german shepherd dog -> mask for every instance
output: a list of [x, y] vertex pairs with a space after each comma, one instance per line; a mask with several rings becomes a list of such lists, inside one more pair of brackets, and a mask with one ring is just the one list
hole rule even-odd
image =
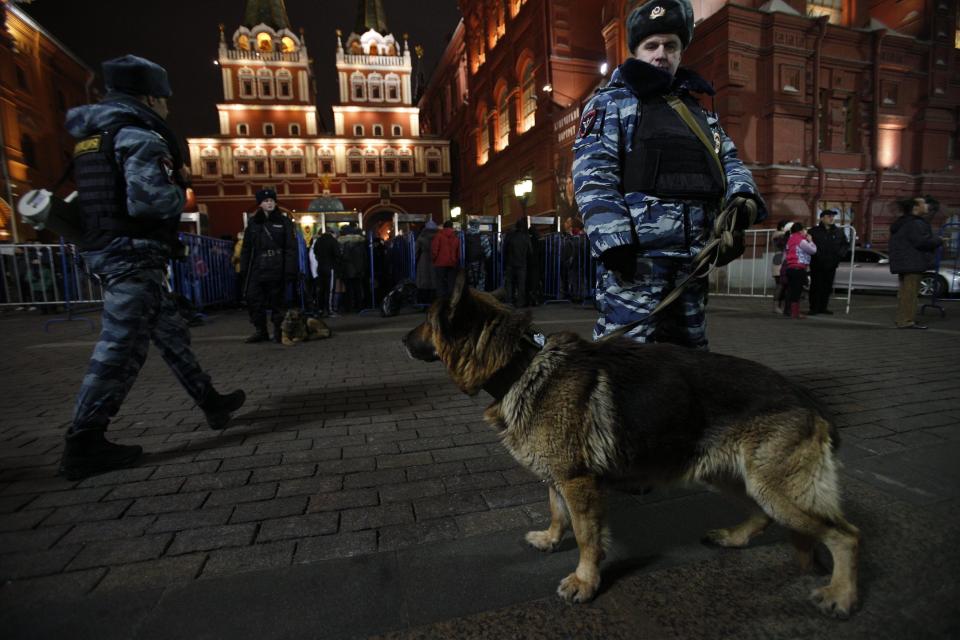
[[289, 309], [286, 313], [281, 324], [281, 341], [283, 345], [290, 346], [298, 342], [314, 339], [330, 338], [331, 330], [319, 319], [307, 317], [298, 309]]
[[725, 547], [744, 547], [773, 520], [789, 529], [803, 568], [812, 565], [814, 542], [822, 542], [833, 556], [832, 580], [810, 594], [815, 605], [828, 616], [847, 617], [857, 602], [857, 556], [860, 533], [842, 515], [838, 485], [837, 430], [807, 392], [769, 368], [743, 359], [664, 344], [639, 344], [622, 337], [591, 343], [568, 331], [549, 336], [542, 348], [534, 341], [530, 315], [513, 312], [488, 294], [470, 290], [461, 271], [450, 298], [434, 301], [425, 321], [402, 339], [411, 357], [425, 361], [441, 360], [460, 389], [471, 396], [485, 389], [495, 399], [483, 414], [486, 421], [499, 430], [502, 441], [514, 458], [549, 485], [550, 525], [546, 530], [526, 533], [526, 542], [541, 551], [554, 551], [571, 525], [580, 551], [577, 569], [560, 582], [557, 592], [566, 601], [585, 602], [595, 597], [600, 581], [599, 562], [603, 559], [608, 538], [605, 522], [605, 492], [619, 485], [684, 481], [701, 483], [747, 503], [752, 510], [747, 520], [734, 526], [706, 532], [706, 541]]

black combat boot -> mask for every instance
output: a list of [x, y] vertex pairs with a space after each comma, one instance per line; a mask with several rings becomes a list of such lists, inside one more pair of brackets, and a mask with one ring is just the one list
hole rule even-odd
[[244, 391], [239, 389], [225, 395], [219, 394], [211, 385], [206, 391], [198, 406], [204, 411], [209, 427], [215, 430], [221, 430], [227, 427], [231, 418], [231, 413], [237, 410], [244, 404], [246, 397]]
[[244, 343], [250, 344], [268, 341], [269, 337], [265, 327], [262, 328], [258, 327], [255, 333], [246, 339]]
[[282, 324], [274, 324], [274, 342], [278, 343], [278, 344], [282, 343]]
[[120, 445], [107, 441], [103, 430], [86, 430], [75, 433], [67, 438], [58, 474], [70, 480], [78, 480], [93, 475], [132, 466], [142, 454], [142, 448], [138, 445]]

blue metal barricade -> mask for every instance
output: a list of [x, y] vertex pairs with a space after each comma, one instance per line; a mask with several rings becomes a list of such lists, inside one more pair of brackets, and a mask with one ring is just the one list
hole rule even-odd
[[178, 237], [187, 250], [186, 255], [176, 260], [170, 260], [170, 282], [173, 291], [193, 303], [200, 312], [206, 307], [234, 303], [236, 294], [236, 274], [231, 260], [233, 251], [234, 242], [195, 234], [181, 233]]
[[946, 315], [946, 311], [941, 302], [950, 298], [951, 294], [960, 293], [960, 223], [947, 223], [941, 226], [938, 234], [942, 241], [942, 246], [936, 251], [936, 264], [930, 285], [930, 302], [922, 305], [921, 314], [928, 308], [938, 309], [942, 317]]

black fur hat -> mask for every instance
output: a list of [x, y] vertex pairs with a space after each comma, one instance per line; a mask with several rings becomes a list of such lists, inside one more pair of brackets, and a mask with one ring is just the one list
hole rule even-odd
[[632, 54], [641, 41], [652, 35], [670, 33], [675, 34], [680, 38], [682, 46], [685, 50], [692, 40], [694, 29], [694, 19], [692, 6], [689, 0], [651, 0], [632, 10], [626, 21], [628, 49]]
[[169, 82], [167, 72], [162, 66], [144, 58], [130, 54], [102, 62], [102, 69], [105, 85], [108, 91], [117, 91], [128, 94], [161, 97], [169, 97], [173, 95]]
[[276, 203], [277, 199], [277, 195], [275, 190], [267, 188], [257, 190], [256, 195], [256, 201], [258, 205], [262, 203], [265, 199], [273, 199]]

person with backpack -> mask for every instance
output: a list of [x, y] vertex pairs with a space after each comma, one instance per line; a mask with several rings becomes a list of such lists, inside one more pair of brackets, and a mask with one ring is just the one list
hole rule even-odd
[[181, 385], [202, 410], [211, 429], [224, 429], [245, 400], [245, 393], [238, 389], [224, 396], [217, 392], [191, 349], [189, 328], [179, 313], [175, 298], [167, 291], [166, 268], [169, 260], [184, 253], [177, 231], [189, 178], [179, 140], [166, 123], [172, 91], [165, 68], [141, 57], [128, 55], [103, 62], [102, 68], [107, 94], [99, 103], [77, 107], [67, 112], [66, 128], [78, 141], [74, 148], [73, 168], [84, 235], [78, 244], [89, 273], [96, 274], [103, 288], [102, 330], [80, 389], [72, 421], [67, 431], [59, 473], [71, 481], [135, 464], [143, 451], [140, 445], [120, 445], [107, 440], [104, 433], [136, 380], [152, 340]]
[[465, 236], [465, 265], [468, 285], [479, 291], [486, 291], [486, 274], [489, 262], [493, 254], [492, 243], [488, 234], [481, 232], [479, 220], [469, 220]]
[[453, 228], [453, 220], [445, 220], [442, 228], [433, 239], [431, 245], [431, 256], [436, 276], [437, 292], [438, 297], [448, 297], [452, 294], [460, 259], [460, 240]]

